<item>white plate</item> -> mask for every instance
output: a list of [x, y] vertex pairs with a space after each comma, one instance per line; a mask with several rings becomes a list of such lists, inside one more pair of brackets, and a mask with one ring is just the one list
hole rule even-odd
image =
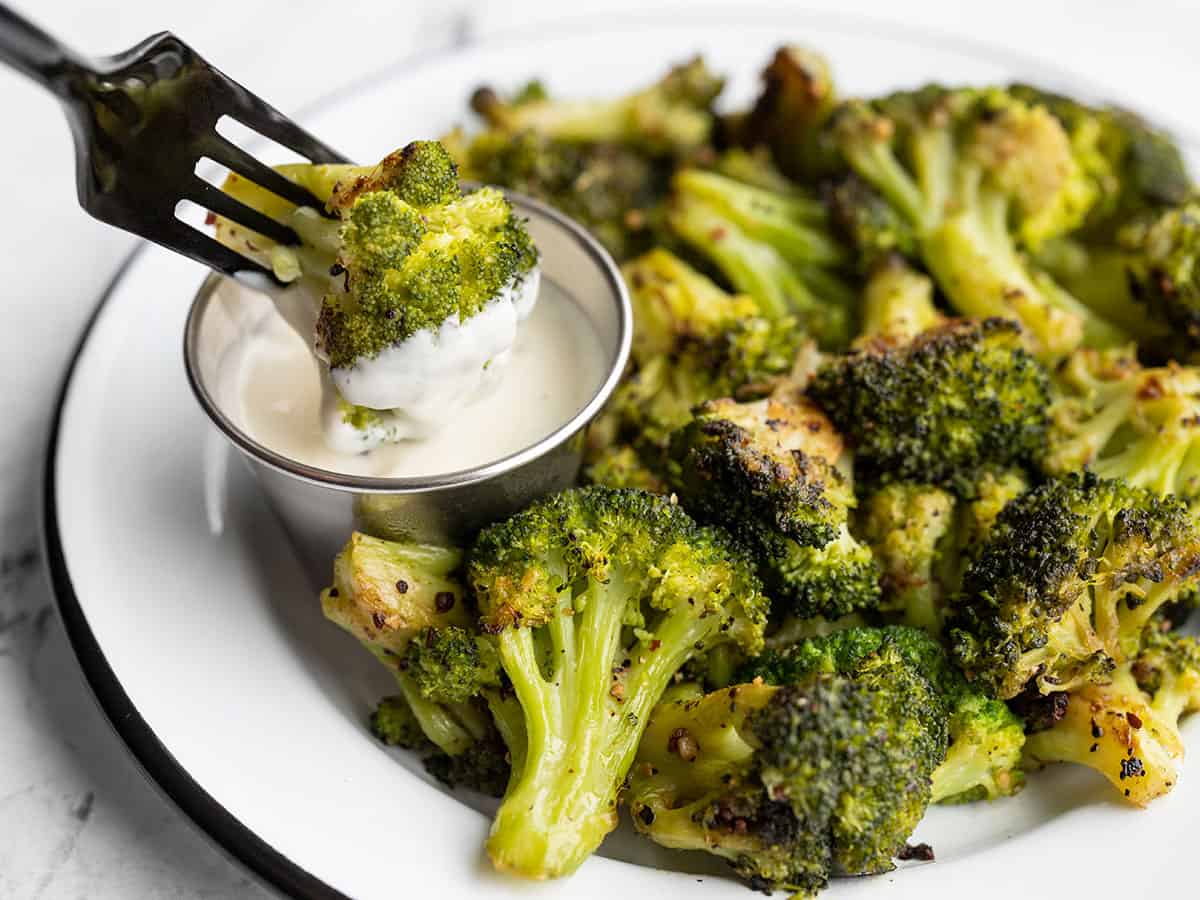
[[[642, 896], [654, 891], [743, 898], [746, 890], [698, 855], [668, 853], [618, 834], [604, 847], [608, 858], [591, 859], [573, 878], [546, 887], [517, 883], [491, 874], [481, 852], [487, 818], [430, 783], [404, 754], [389, 752], [368, 736], [364, 721], [373, 702], [389, 691], [389, 677], [347, 636], [323, 620], [311, 585], [244, 467], [208, 425], [186, 388], [179, 345], [188, 300], [204, 274], [192, 264], [150, 247], [131, 258], [100, 305], [68, 377], [53, 435], [46, 481], [46, 541], [63, 619], [89, 681], [118, 733], [161, 788], [221, 846], [279, 889], [299, 896], [380, 898], [407, 895], [603, 898]], [[777, 44], [805, 41], [831, 56], [844, 93], [879, 91], [930, 80], [990, 82], [1021, 78], [1079, 90], [1047, 67], [987, 48], [812, 16], [706, 15], [689, 22], [643, 21], [512, 38], [425, 59], [325, 100], [306, 123], [356, 159], [375, 159], [409, 139], [436, 135], [464, 116], [467, 94], [482, 80], [510, 86], [538, 74], [562, 94], [610, 93], [645, 82], [671, 61], [699, 51], [732, 78], [727, 98], [752, 97], [760, 68]], [[951, 897], [1074, 894], [1140, 896], [1186, 877], [1188, 850], [1200, 828], [1200, 775], [1193, 772], [1147, 814], [1111, 802], [1107, 785], [1088, 771], [1064, 769], [1036, 776], [1020, 798], [988, 805], [932, 810], [916, 834], [937, 849], [937, 864], [908, 866], [892, 875], [836, 883], [829, 896]]]

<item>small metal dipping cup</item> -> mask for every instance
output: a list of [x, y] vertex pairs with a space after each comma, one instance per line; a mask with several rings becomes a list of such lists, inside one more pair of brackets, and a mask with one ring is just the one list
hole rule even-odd
[[542, 280], [553, 282], [587, 315], [606, 354], [607, 371], [589, 402], [571, 418], [529, 447], [477, 467], [433, 476], [401, 478], [348, 475], [307, 466], [260, 444], [238, 424], [237, 397], [219, 387], [221, 361], [246, 335], [254, 319], [217, 294], [222, 277], [214, 275], [205, 280], [192, 305], [186, 325], [184, 355], [187, 376], [200, 405], [224, 436], [244, 455], [310, 572], [327, 578], [332, 558], [355, 528], [384, 538], [435, 541], [467, 541], [479, 527], [515, 512], [539, 496], [572, 486], [582, 461], [584, 429], [608, 399], [618, 382], [629, 355], [633, 317], [628, 293], [616, 265], [600, 244], [575, 222], [536, 200], [505, 192], [517, 212], [524, 217], [539, 251]]

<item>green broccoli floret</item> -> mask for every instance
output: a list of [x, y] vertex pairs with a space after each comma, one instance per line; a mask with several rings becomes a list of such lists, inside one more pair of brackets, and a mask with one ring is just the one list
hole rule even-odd
[[603, 485], [614, 488], [631, 488], [657, 493], [665, 493], [667, 489], [665, 481], [649, 466], [645, 463], [635, 447], [629, 444], [605, 444], [589, 449], [583, 475], [586, 483]]
[[888, 683], [886, 671], [878, 679], [859, 680], [820, 672], [783, 687], [745, 683], [704, 696], [683, 697], [660, 705], [653, 712], [633, 768], [626, 798], [636, 829], [666, 847], [707, 851], [723, 858], [754, 888], [766, 891], [778, 888], [812, 897], [834, 874], [865, 874], [890, 871], [929, 802], [931, 772], [945, 749], [945, 727], [930, 729], [904, 688]]
[[491, 830], [487, 849], [497, 868], [536, 879], [571, 873], [616, 825], [616, 802], [651, 710], [678, 670], [693, 656], [732, 642], [750, 654], [760, 650], [767, 606], [751, 564], [720, 530], [700, 527], [668, 498], [637, 491], [587, 487], [548, 497], [480, 534], [469, 557], [469, 581], [478, 598], [482, 621], [523, 711], [526, 748], [524, 763], [515, 773]]
[[843, 442], [825, 415], [803, 397], [788, 402], [772, 398], [742, 404], [730, 399], [712, 401], [697, 408], [695, 418], [672, 438], [669, 480], [686, 507], [704, 520], [722, 524], [752, 548], [759, 562], [759, 572], [778, 604], [774, 612], [806, 618], [816, 615], [833, 618], [876, 606], [879, 597], [878, 570], [869, 549], [855, 540], [848, 529], [848, 510], [855, 503], [852, 485], [837, 467]]
[[779, 195], [801, 197], [805, 196], [805, 189], [781, 173], [774, 165], [766, 148], [760, 145], [749, 150], [737, 147], [726, 150], [717, 157], [711, 168], [719, 174], [745, 184]]
[[931, 86], [869, 102], [855, 101], [841, 105], [830, 124], [848, 165], [887, 199], [917, 231], [921, 258], [959, 313], [974, 317], [1007, 317], [1019, 320], [1031, 348], [1043, 357], [1056, 358], [1084, 342], [1093, 346], [1114, 346], [1128, 338], [1022, 257], [1022, 248], [1035, 249], [1045, 241], [1079, 227], [1098, 198], [1094, 181], [1086, 174], [1061, 123], [1041, 105], [1026, 103], [1001, 90], [954, 90]]
[[1193, 590], [1200, 575], [1200, 534], [1186, 506], [1175, 499], [1160, 499], [1154, 492], [1086, 474], [1048, 482], [1008, 503], [995, 522], [988, 542], [964, 574], [961, 594], [955, 599], [947, 630], [953, 655], [968, 677], [991, 695], [1003, 699], [1015, 697], [1032, 682], [1043, 694], [1108, 679], [1115, 665], [1135, 657], [1152, 614], [1163, 605]]
[[990, 319], [980, 321], [952, 320], [898, 346], [876, 341], [822, 366], [808, 392], [823, 407], [856, 451], [856, 463], [868, 479], [920, 479], [943, 485], [988, 465], [1008, 465], [1033, 458], [1043, 444], [1046, 424], [1047, 376], [1035, 359], [1021, 347], [1021, 329], [1008, 320]]
[[[876, 268], [888, 265], [890, 258], [920, 259], [918, 238], [914, 225], [865, 180], [851, 172], [825, 181], [820, 185], [820, 195], [827, 209], [834, 232], [855, 251], [856, 269], [869, 276]], [[864, 310], [864, 320], [870, 313]]]
[[1041, 467], [1050, 474], [1059, 475], [1086, 467], [1102, 477], [1123, 479], [1133, 485], [1144, 486], [1163, 496], [1174, 494], [1190, 501], [1200, 495], [1200, 369], [1172, 364], [1166, 367], [1142, 368], [1132, 347], [1113, 351], [1077, 351], [1061, 363], [1056, 376], [1057, 395], [1050, 408], [1051, 424]]
[[881, 259], [868, 276], [863, 295], [862, 327], [854, 346], [861, 347], [880, 340], [888, 343], [905, 344], [921, 333], [945, 324], [946, 318], [933, 302], [934, 285], [931, 279], [909, 266], [902, 257], [894, 254]]
[[1200, 202], [1190, 202], [1181, 206], [1169, 208], [1154, 216], [1136, 220], [1122, 228], [1117, 237], [1129, 289], [1146, 313], [1169, 326], [1174, 335], [1182, 339], [1189, 351], [1200, 347], [1200, 214]]
[[817, 199], [794, 190], [783, 194], [700, 169], [684, 169], [674, 176], [667, 221], [675, 233], [716, 265], [734, 288], [753, 297], [763, 314], [774, 319], [792, 315], [823, 346], [838, 348], [848, 344], [857, 299], [853, 290], [834, 272], [844, 261], [845, 251], [832, 236], [824, 209]]
[[402, 695], [395, 695], [383, 698], [370, 716], [369, 724], [372, 734], [383, 743], [390, 746], [397, 746], [410, 750], [437, 749], [426, 736], [408, 703]]
[[631, 291], [635, 321], [631, 369], [590, 433], [588, 462], [594, 464], [607, 447], [630, 443], [653, 475], [661, 477], [664, 453], [671, 433], [689, 420], [693, 406], [715, 398], [737, 395], [769, 393], [774, 383], [791, 372], [805, 337], [790, 319], [771, 321], [759, 315], [759, 307], [749, 296], [729, 294], [667, 250], [656, 249], [624, 266], [623, 273]]
[[937, 573], [947, 544], [953, 544], [955, 500], [953, 495], [935, 486], [911, 482], [897, 482], [885, 486], [871, 494], [865, 502], [862, 519], [862, 532], [881, 568], [882, 600], [879, 608], [885, 612], [898, 614], [905, 623], [939, 635], [941, 628], [945, 602]]
[[1200, 709], [1200, 649], [1195, 638], [1156, 632], [1147, 635], [1145, 646], [1135, 659], [1119, 667], [1106, 683], [1084, 685], [1067, 694], [1067, 705], [1060, 718], [1047, 728], [1028, 735], [1025, 754], [1031, 765], [1069, 761], [1087, 766], [1102, 774], [1129, 803], [1142, 807], [1169, 792], [1177, 780], [1184, 749], [1178, 728], [1181, 716]]
[[506, 187], [545, 201], [584, 225], [620, 262], [649, 249], [660, 229], [661, 206], [669, 191], [671, 165], [622, 144], [606, 143], [583, 144], [561, 140], [530, 130], [513, 135], [503, 131], [487, 130], [468, 139], [457, 133], [443, 138], [458, 162], [463, 179]]
[[[491, 699], [482, 696], [484, 687], [498, 686], [498, 671], [486, 652], [470, 651], [473, 612], [469, 610], [466, 590], [454, 575], [461, 566], [463, 554], [457, 549], [424, 544], [391, 542], [356, 532], [335, 559], [333, 585], [321, 593], [324, 616], [354, 636], [396, 676], [405, 705], [430, 744], [449, 756], [460, 756], [478, 743], [491, 741], [495, 732]], [[376, 729], [396, 738], [405, 747], [413, 743], [411, 732], [397, 701], [389, 703]]]
[[811, 182], [838, 168], [836, 154], [822, 128], [836, 106], [836, 92], [829, 63], [822, 55], [803, 47], [790, 45], [778, 49], [762, 73], [762, 89], [751, 110], [724, 117], [721, 121], [721, 136], [726, 143], [746, 148], [767, 147], [780, 170], [790, 177]]
[[485, 87], [476, 90], [471, 99], [471, 107], [494, 129], [511, 134], [529, 131], [567, 142], [625, 144], [651, 154], [685, 155], [707, 144], [713, 128], [712, 104], [724, 86], [723, 79], [711, 72], [699, 56], [689, 61], [674, 66], [657, 82], [627, 95], [607, 100], [566, 100], [547, 97], [544, 90], [531, 93], [525, 90], [511, 101], [503, 100], [495, 90]]
[[769, 651], [751, 662], [736, 675], [741, 679], [760, 678], [770, 684], [788, 684], [816, 673], [831, 673], [893, 685], [907, 695], [909, 705], [926, 719], [928, 729], [946, 728], [949, 746], [936, 760], [937, 766], [930, 777], [932, 802], [955, 803], [992, 799], [1017, 793], [1025, 785], [1020, 756], [1025, 734], [1020, 721], [1003, 703], [986, 697], [972, 687], [952, 665], [941, 645], [922, 630], [899, 626], [877, 628], [853, 627], [810, 639], [778, 651]]

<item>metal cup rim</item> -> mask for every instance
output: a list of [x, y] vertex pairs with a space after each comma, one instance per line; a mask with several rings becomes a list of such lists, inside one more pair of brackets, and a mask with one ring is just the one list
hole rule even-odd
[[193, 299], [185, 325], [183, 340], [184, 369], [193, 395], [210, 420], [233, 446], [253, 460], [294, 479], [336, 490], [354, 493], [398, 494], [421, 494], [485, 483], [519, 469], [539, 459], [579, 434], [607, 402], [620, 380], [630, 353], [633, 329], [633, 314], [629, 293], [615, 261], [599, 242], [574, 220], [539, 200], [505, 189], [504, 193], [515, 208], [542, 216], [562, 227], [597, 265], [611, 287], [617, 315], [617, 350], [609, 371], [588, 403], [566, 422], [530, 446], [486, 464], [432, 476], [404, 477], [361, 476], [335, 472], [298, 462], [256, 441], [221, 411], [198, 370], [200, 327], [206, 308], [224, 277], [213, 272], [204, 280]]

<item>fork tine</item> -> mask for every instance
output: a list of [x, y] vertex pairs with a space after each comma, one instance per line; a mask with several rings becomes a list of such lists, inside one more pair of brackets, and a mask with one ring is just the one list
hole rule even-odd
[[229, 87], [232, 93], [231, 99], [236, 110], [228, 115], [251, 129], [315, 163], [349, 163], [349, 159], [326, 145], [264, 101], [229, 79]]
[[214, 134], [211, 140], [205, 142], [203, 154], [257, 185], [298, 206], [309, 206], [323, 213], [326, 205], [307, 189], [289, 179], [223, 137]]
[[174, 251], [182, 254], [227, 276], [250, 272], [258, 273], [278, 284], [278, 280], [271, 270], [223, 245], [214, 238], [184, 222], [176, 219], [163, 227], [155, 229], [154, 234], [144, 232], [143, 236]]
[[292, 244], [299, 243], [299, 238], [291, 228], [282, 224], [234, 198], [196, 176], [194, 177], [185, 194], [188, 199], [219, 215], [281, 244]]

